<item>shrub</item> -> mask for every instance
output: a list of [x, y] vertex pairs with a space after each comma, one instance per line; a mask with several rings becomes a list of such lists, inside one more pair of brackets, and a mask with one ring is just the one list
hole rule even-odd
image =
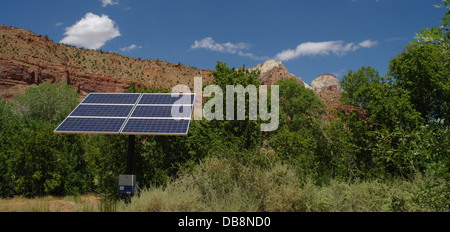
[[140, 197], [135, 197], [130, 205], [123, 207], [123, 210], [130, 211], [207, 211], [220, 212], [224, 211], [239, 212], [273, 211], [296, 211], [296, 206], [295, 202], [298, 198], [299, 181], [294, 172], [287, 166], [280, 163], [275, 163], [268, 168], [252, 165], [247, 166], [233, 159], [221, 158], [207, 158], [200, 164], [191, 170], [184, 173], [176, 180], [168, 183], [166, 187], [152, 188], [143, 191]]
[[133, 198], [131, 204], [121, 206], [120, 211], [175, 212], [203, 211], [212, 212], [352, 212], [411, 212], [424, 211], [429, 212], [450, 211], [449, 196], [450, 192], [447, 181], [418, 176], [413, 181], [395, 180], [391, 182], [371, 181], [358, 181], [351, 183], [335, 180], [325, 185], [319, 186], [308, 180], [304, 181], [299, 179], [292, 167], [276, 161], [265, 167], [250, 161], [245, 165], [233, 158], [214, 157], [206, 159], [192, 169], [181, 174], [179, 178], [168, 183], [165, 187], [151, 188], [143, 191], [140, 196]]

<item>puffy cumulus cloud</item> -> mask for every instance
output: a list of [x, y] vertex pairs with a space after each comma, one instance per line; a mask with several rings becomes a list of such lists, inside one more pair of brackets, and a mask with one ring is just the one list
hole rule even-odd
[[207, 37], [201, 40], [196, 40], [192, 46], [191, 44], [191, 49], [203, 49], [211, 51], [226, 53], [235, 54], [240, 55], [238, 56], [248, 57], [254, 60], [264, 60], [269, 58], [267, 57], [260, 57], [248, 52], [244, 52], [244, 50], [248, 50], [250, 47], [250, 45], [246, 43], [239, 43], [235, 44], [230, 42], [224, 43], [218, 43], [211, 37]]
[[309, 42], [303, 43], [299, 45], [294, 49], [288, 49], [281, 52], [276, 55], [275, 59], [282, 61], [286, 61], [305, 56], [328, 55], [338, 55], [343, 56], [350, 52], [353, 52], [361, 48], [371, 48], [377, 45], [378, 43], [377, 41], [367, 40], [358, 44], [352, 43], [344, 43], [344, 41], [337, 41], [315, 42]]
[[106, 42], [115, 38], [121, 35], [118, 27], [114, 21], [110, 19], [107, 15], [103, 15], [99, 16], [92, 13], [87, 13], [81, 20], [77, 22], [72, 26], [66, 28], [66, 32], [64, 34], [66, 37], [59, 42], [63, 43], [73, 45], [90, 49], [98, 49], [102, 47]]
[[106, 0], [101, 0], [102, 2], [102, 6], [105, 7], [109, 5], [115, 5], [119, 3], [118, 1]]

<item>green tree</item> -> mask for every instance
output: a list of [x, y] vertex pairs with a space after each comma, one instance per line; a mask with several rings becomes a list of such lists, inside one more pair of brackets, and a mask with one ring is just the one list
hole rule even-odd
[[443, 120], [439, 120], [432, 124], [419, 126], [412, 131], [399, 127], [392, 131], [378, 130], [370, 133], [375, 137], [377, 142], [372, 145], [372, 150], [377, 160], [379, 166], [392, 175], [407, 177], [412, 179], [417, 173], [424, 173], [435, 178], [442, 178], [446, 180], [450, 180], [450, 132], [444, 125]]
[[270, 145], [275, 151], [278, 157], [296, 167], [298, 174], [302, 177], [306, 178], [308, 177], [318, 181], [322, 181], [330, 177], [329, 165], [330, 163], [330, 144], [325, 133], [324, 126], [319, 116], [324, 112], [324, 105], [315, 95], [312, 90], [307, 89], [301, 84], [294, 79], [283, 79], [274, 84], [279, 86], [280, 96], [280, 128], [275, 132], [271, 136], [268, 140]]
[[414, 106], [414, 108], [430, 121], [440, 118], [445, 120], [446, 125], [450, 125], [450, 57], [448, 51], [442, 46], [438, 44], [428, 43], [417, 44], [411, 43], [397, 57], [392, 59], [389, 66], [389, 74], [395, 78], [395, 84], [399, 87], [409, 92], [410, 99]]
[[[227, 67], [226, 63], [218, 61], [216, 68], [212, 73], [214, 77], [212, 84], [219, 86], [223, 92], [223, 113], [224, 120], [213, 120], [208, 123], [212, 127], [222, 128], [222, 134], [226, 135], [227, 139], [236, 142], [242, 149], [251, 149], [259, 146], [262, 141], [262, 135], [260, 129], [260, 122], [257, 120], [251, 120], [249, 113], [251, 107], [257, 106], [257, 103], [253, 102], [250, 106], [249, 93], [245, 93], [245, 100], [238, 98], [237, 94], [234, 95], [234, 120], [226, 120], [227, 102], [226, 95], [227, 86], [234, 87], [241, 86], [245, 88], [249, 86], [256, 86], [256, 92], [258, 92], [258, 88], [262, 83], [258, 78], [260, 73], [256, 71], [250, 71], [243, 66], [242, 68], [238, 69]], [[237, 107], [240, 102], [245, 108], [245, 116], [244, 120], [237, 120]], [[209, 101], [210, 99], [205, 100]]]
[[312, 90], [306, 88], [299, 83], [295, 79], [289, 78], [291, 79], [282, 79], [275, 84], [279, 86], [280, 90], [280, 119], [282, 124], [287, 124], [291, 130], [297, 130], [301, 126], [306, 126], [311, 125], [318, 116], [324, 112], [324, 106], [322, 102], [318, 99]]
[[214, 77], [213, 84], [217, 85], [225, 90], [227, 85], [234, 85], [232, 86], [240, 85], [244, 86], [252, 85], [256, 86], [262, 84], [260, 80], [258, 80], [259, 75], [259, 71], [248, 71], [244, 66], [239, 69], [234, 68], [229, 68], [226, 63], [218, 61], [215, 69], [212, 73]]
[[54, 124], [43, 121], [34, 121], [29, 121], [16, 131], [7, 133], [9, 137], [6, 144], [7, 148], [2, 153], [5, 157], [6, 163], [4, 176], [8, 178], [9, 183], [2, 183], [10, 186], [10, 189], [13, 189], [15, 194], [32, 197], [32, 196], [55, 195], [78, 194], [87, 192], [90, 185], [89, 181], [91, 179], [85, 169], [86, 165], [82, 157], [84, 152], [80, 141], [74, 136], [65, 136], [53, 134]]
[[435, 43], [440, 44], [444, 46], [446, 46], [447, 50], [449, 45], [450, 39], [450, 0], [443, 0], [443, 3], [439, 5], [435, 5], [436, 8], [443, 8], [447, 11], [444, 16], [441, 20], [442, 25], [424, 29], [422, 29], [420, 33], [416, 34], [416, 38], [418, 43]]
[[413, 106], [410, 102], [408, 93], [394, 84], [391, 78], [387, 77], [380, 77], [379, 73], [374, 69], [370, 67], [363, 67], [355, 72], [349, 71], [347, 75], [343, 77], [341, 83], [344, 90], [342, 97], [342, 101], [346, 104], [357, 106], [366, 111], [366, 113], [374, 123], [392, 129], [398, 125], [403, 127], [414, 128], [420, 120], [419, 114], [414, 110]]
[[33, 120], [44, 120], [59, 123], [77, 106], [79, 97], [75, 89], [66, 83], [60, 82], [53, 84], [46, 82], [37, 86], [29, 88], [24, 95], [17, 95], [14, 104], [15, 104], [14, 108], [16, 112], [20, 117]]
[[0, 145], [0, 196], [11, 196], [18, 195], [31, 196], [78, 194], [92, 191], [92, 180], [84, 154], [85, 154], [82, 136], [72, 135], [63, 135], [53, 134], [54, 130], [62, 118], [68, 115], [78, 100], [78, 96], [74, 90], [66, 84], [51, 84], [47, 83], [28, 89], [24, 95], [17, 95], [13, 103], [0, 102]]
[[450, 0], [443, 0], [442, 4], [435, 6], [438, 8], [443, 8], [447, 11], [441, 21], [442, 25], [424, 29], [416, 36], [417, 41], [410, 43], [403, 52], [391, 60], [389, 67], [389, 72], [395, 79], [396, 84], [410, 93], [411, 100], [417, 110], [431, 122], [437, 119], [444, 119], [446, 125], [450, 125], [450, 51]]

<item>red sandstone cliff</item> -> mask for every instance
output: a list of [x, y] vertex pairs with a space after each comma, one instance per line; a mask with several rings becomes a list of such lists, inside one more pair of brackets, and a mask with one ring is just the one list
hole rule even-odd
[[184, 84], [193, 88], [193, 82], [194, 76], [202, 76], [205, 82], [210, 82], [213, 78], [210, 70], [204, 70], [180, 64], [172, 64], [168, 62], [157, 60], [147, 60], [137, 59], [99, 50], [86, 50], [63, 44], [57, 44], [40, 35], [35, 34], [27, 30], [8, 27], [0, 25], [0, 93], [3, 97], [9, 93], [8, 89], [37, 84], [44, 82], [55, 82], [64, 81], [75, 87], [82, 96], [92, 92], [125, 92], [131, 82], [136, 83], [137, 87], [143, 86], [150, 87], [171, 88], [178, 84]]

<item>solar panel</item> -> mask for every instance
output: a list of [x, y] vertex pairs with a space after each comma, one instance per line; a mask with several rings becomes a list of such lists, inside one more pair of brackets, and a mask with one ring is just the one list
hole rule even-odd
[[146, 118], [150, 117], [155, 118], [190, 118], [192, 114], [192, 107], [190, 106], [161, 106], [157, 105], [149, 106], [144, 106], [138, 105], [131, 116], [132, 118], [137, 117], [142, 117]]
[[79, 133], [112, 134], [127, 134], [131, 135], [135, 134], [154, 135], [187, 135], [192, 114], [195, 94], [100, 94], [94, 93], [88, 95], [84, 100], [61, 124], [55, 131], [55, 133], [68, 133], [75, 134]]
[[191, 120], [160, 119], [130, 119], [120, 134], [144, 134], [163, 135], [187, 135], [190, 122]]
[[134, 106], [135, 105], [87, 105], [81, 104], [74, 110], [70, 116], [75, 117], [77, 116], [82, 117], [127, 117], [130, 113]]
[[191, 94], [143, 94], [142, 98], [141, 99], [138, 104], [165, 104], [170, 105], [177, 104], [182, 105], [180, 104], [187, 105], [192, 105], [194, 102], [195, 95]]
[[106, 94], [97, 93], [93, 94], [89, 94], [86, 98], [82, 103], [83, 104], [130, 104], [134, 105], [141, 95], [142, 94]]
[[83, 118], [69, 117], [57, 128], [55, 132], [60, 133], [88, 133], [109, 134], [118, 134], [123, 125], [127, 118]]

